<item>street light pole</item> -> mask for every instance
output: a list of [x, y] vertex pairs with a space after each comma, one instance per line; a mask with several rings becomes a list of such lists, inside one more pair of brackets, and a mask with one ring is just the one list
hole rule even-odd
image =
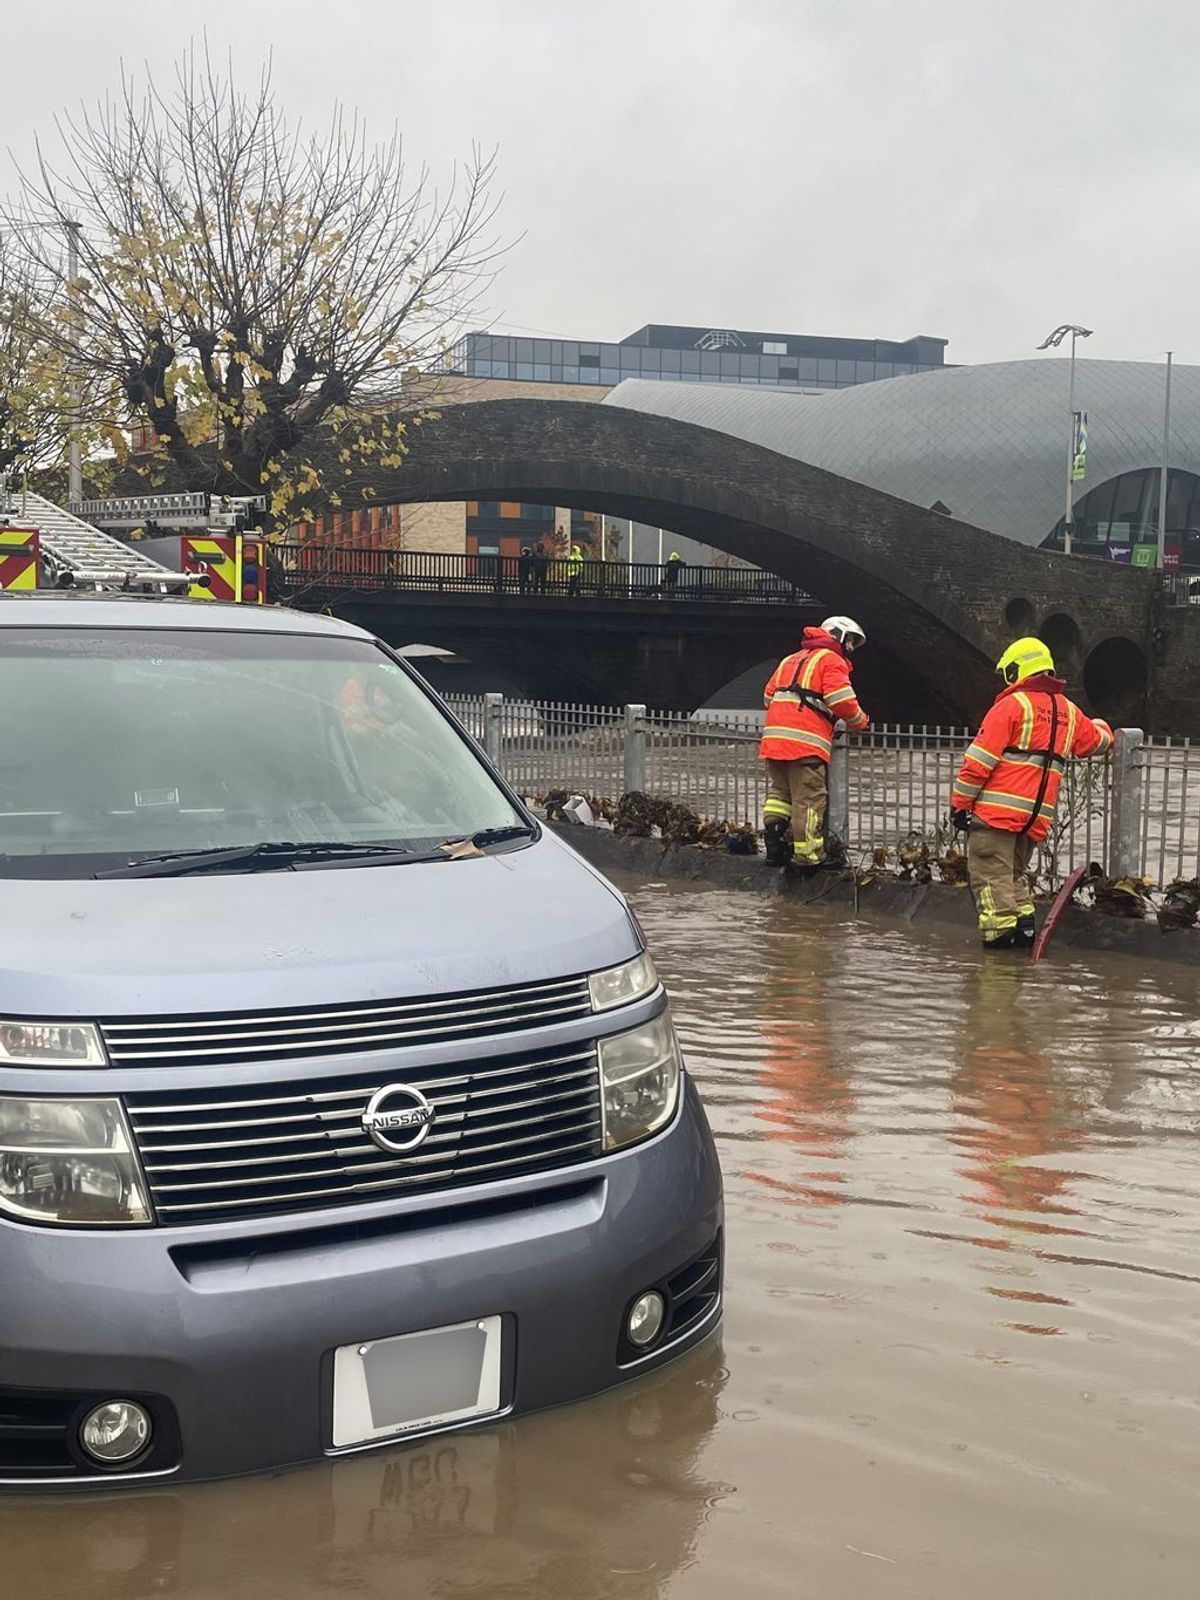
[[81, 225], [76, 221], [67, 221], [65, 225], [67, 233], [67, 249], [68, 303], [71, 308], [71, 324], [70, 341], [72, 353], [72, 367], [70, 375], [69, 406], [68, 504], [77, 506], [83, 499], [80, 430], [80, 394], [78, 369], [79, 335], [74, 313], [74, 305], [79, 268], [78, 238]]
[[1064, 554], [1072, 554], [1073, 500], [1073, 487], [1076, 446], [1075, 393], [1076, 339], [1090, 337], [1093, 330], [1070, 324], [1058, 327], [1036, 348], [1043, 350], [1059, 346], [1065, 337], [1070, 333], [1068, 432], [1068, 439], [1064, 515]]
[[1170, 447], [1170, 422], [1172, 354], [1170, 350], [1166, 354], [1166, 373], [1162, 454], [1160, 469], [1157, 539], [1157, 563], [1160, 570], [1165, 569], [1166, 517], [1168, 486], [1168, 466]]

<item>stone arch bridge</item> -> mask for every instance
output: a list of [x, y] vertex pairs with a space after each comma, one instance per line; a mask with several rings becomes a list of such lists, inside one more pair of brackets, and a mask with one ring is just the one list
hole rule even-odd
[[[410, 451], [401, 469], [380, 472], [373, 486], [378, 503], [502, 499], [586, 509], [674, 529], [749, 560], [819, 596], [829, 610], [850, 612], [863, 622], [872, 640], [858, 673], [865, 701], [876, 689], [892, 718], [973, 722], [996, 690], [993, 662], [1015, 633], [1041, 632], [1085, 705], [1120, 722], [1176, 732], [1200, 732], [1194, 687], [1200, 675], [1200, 607], [1166, 606], [1157, 574], [1029, 548], [718, 431], [613, 405], [513, 399], [454, 405], [410, 430]], [[744, 668], [779, 648], [781, 619], [762, 617], [760, 638], [743, 622]], [[381, 601], [353, 603], [348, 595], [332, 605], [340, 614], [357, 615], [388, 636]], [[604, 648], [601, 629], [575, 628], [572, 649]], [[434, 643], [468, 642], [462, 628], [451, 625]], [[652, 613], [639, 624], [644, 631], [660, 626]], [[531, 631], [547, 626], [531, 616]]]

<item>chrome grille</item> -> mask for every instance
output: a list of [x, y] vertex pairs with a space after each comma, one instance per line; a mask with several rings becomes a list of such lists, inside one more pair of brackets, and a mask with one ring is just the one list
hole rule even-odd
[[333, 1055], [416, 1044], [449, 1042], [517, 1031], [575, 1020], [591, 1014], [587, 978], [570, 979], [424, 999], [260, 1012], [213, 1013], [182, 1017], [108, 1019], [100, 1025], [111, 1061], [118, 1065], [201, 1065]]
[[[595, 1046], [584, 1046], [425, 1069], [409, 1077], [377, 1071], [308, 1081], [126, 1095], [125, 1099], [159, 1219], [166, 1224], [186, 1224], [320, 1208], [515, 1176], [569, 1165], [601, 1154], [601, 1119]], [[429, 1136], [412, 1153], [392, 1154], [377, 1147], [361, 1127], [362, 1114], [374, 1091], [393, 1081], [421, 1090], [436, 1110]]]

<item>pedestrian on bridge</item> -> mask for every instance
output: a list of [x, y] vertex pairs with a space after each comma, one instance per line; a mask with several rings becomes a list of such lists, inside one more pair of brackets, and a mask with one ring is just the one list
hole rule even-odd
[[518, 581], [519, 593], [523, 596], [529, 593], [534, 583], [534, 572], [533, 549], [528, 545], [523, 545], [518, 558]]
[[665, 594], [669, 597], [673, 596], [677, 590], [681, 571], [684, 564], [679, 552], [672, 550], [663, 568], [663, 586]]
[[818, 627], [803, 630], [801, 649], [783, 660], [765, 687], [766, 723], [760, 746], [760, 758], [766, 761], [768, 792], [764, 808], [765, 853], [769, 865], [785, 865], [792, 861], [805, 868], [841, 865], [826, 855], [825, 821], [828, 801], [828, 771], [837, 721], [844, 720], [847, 730], [864, 731], [870, 724], [851, 684], [851, 654], [867, 641], [864, 630], [849, 616], [831, 616]]
[[1040, 638], [1024, 637], [1011, 644], [996, 664], [1004, 684], [966, 752], [952, 790], [951, 811], [952, 826], [969, 837], [968, 866], [984, 949], [1032, 949], [1035, 936], [1035, 911], [1027, 872], [1034, 848], [1049, 835], [1067, 760], [1107, 752], [1114, 739], [1108, 722], [1090, 718], [1065, 695], [1065, 682], [1056, 675], [1052, 653]]
[[573, 543], [567, 561], [567, 591], [569, 596], [578, 596], [581, 591], [582, 578], [584, 569], [584, 559], [581, 546]]

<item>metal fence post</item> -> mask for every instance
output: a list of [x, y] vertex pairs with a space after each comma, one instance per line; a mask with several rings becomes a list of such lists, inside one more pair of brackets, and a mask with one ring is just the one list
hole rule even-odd
[[848, 748], [844, 739], [834, 741], [828, 773], [827, 834], [847, 843], [849, 834], [849, 799]]
[[490, 692], [484, 695], [484, 710], [483, 743], [485, 753], [497, 768], [503, 771], [502, 752], [502, 734], [503, 694]]
[[626, 793], [644, 793], [646, 782], [646, 753], [647, 735], [646, 706], [642, 704], [626, 704], [624, 730], [624, 789]]
[[1110, 877], [1139, 876], [1141, 872], [1142, 815], [1143, 807], [1143, 730], [1136, 728], [1116, 729], [1112, 759], [1112, 813], [1108, 870]]

